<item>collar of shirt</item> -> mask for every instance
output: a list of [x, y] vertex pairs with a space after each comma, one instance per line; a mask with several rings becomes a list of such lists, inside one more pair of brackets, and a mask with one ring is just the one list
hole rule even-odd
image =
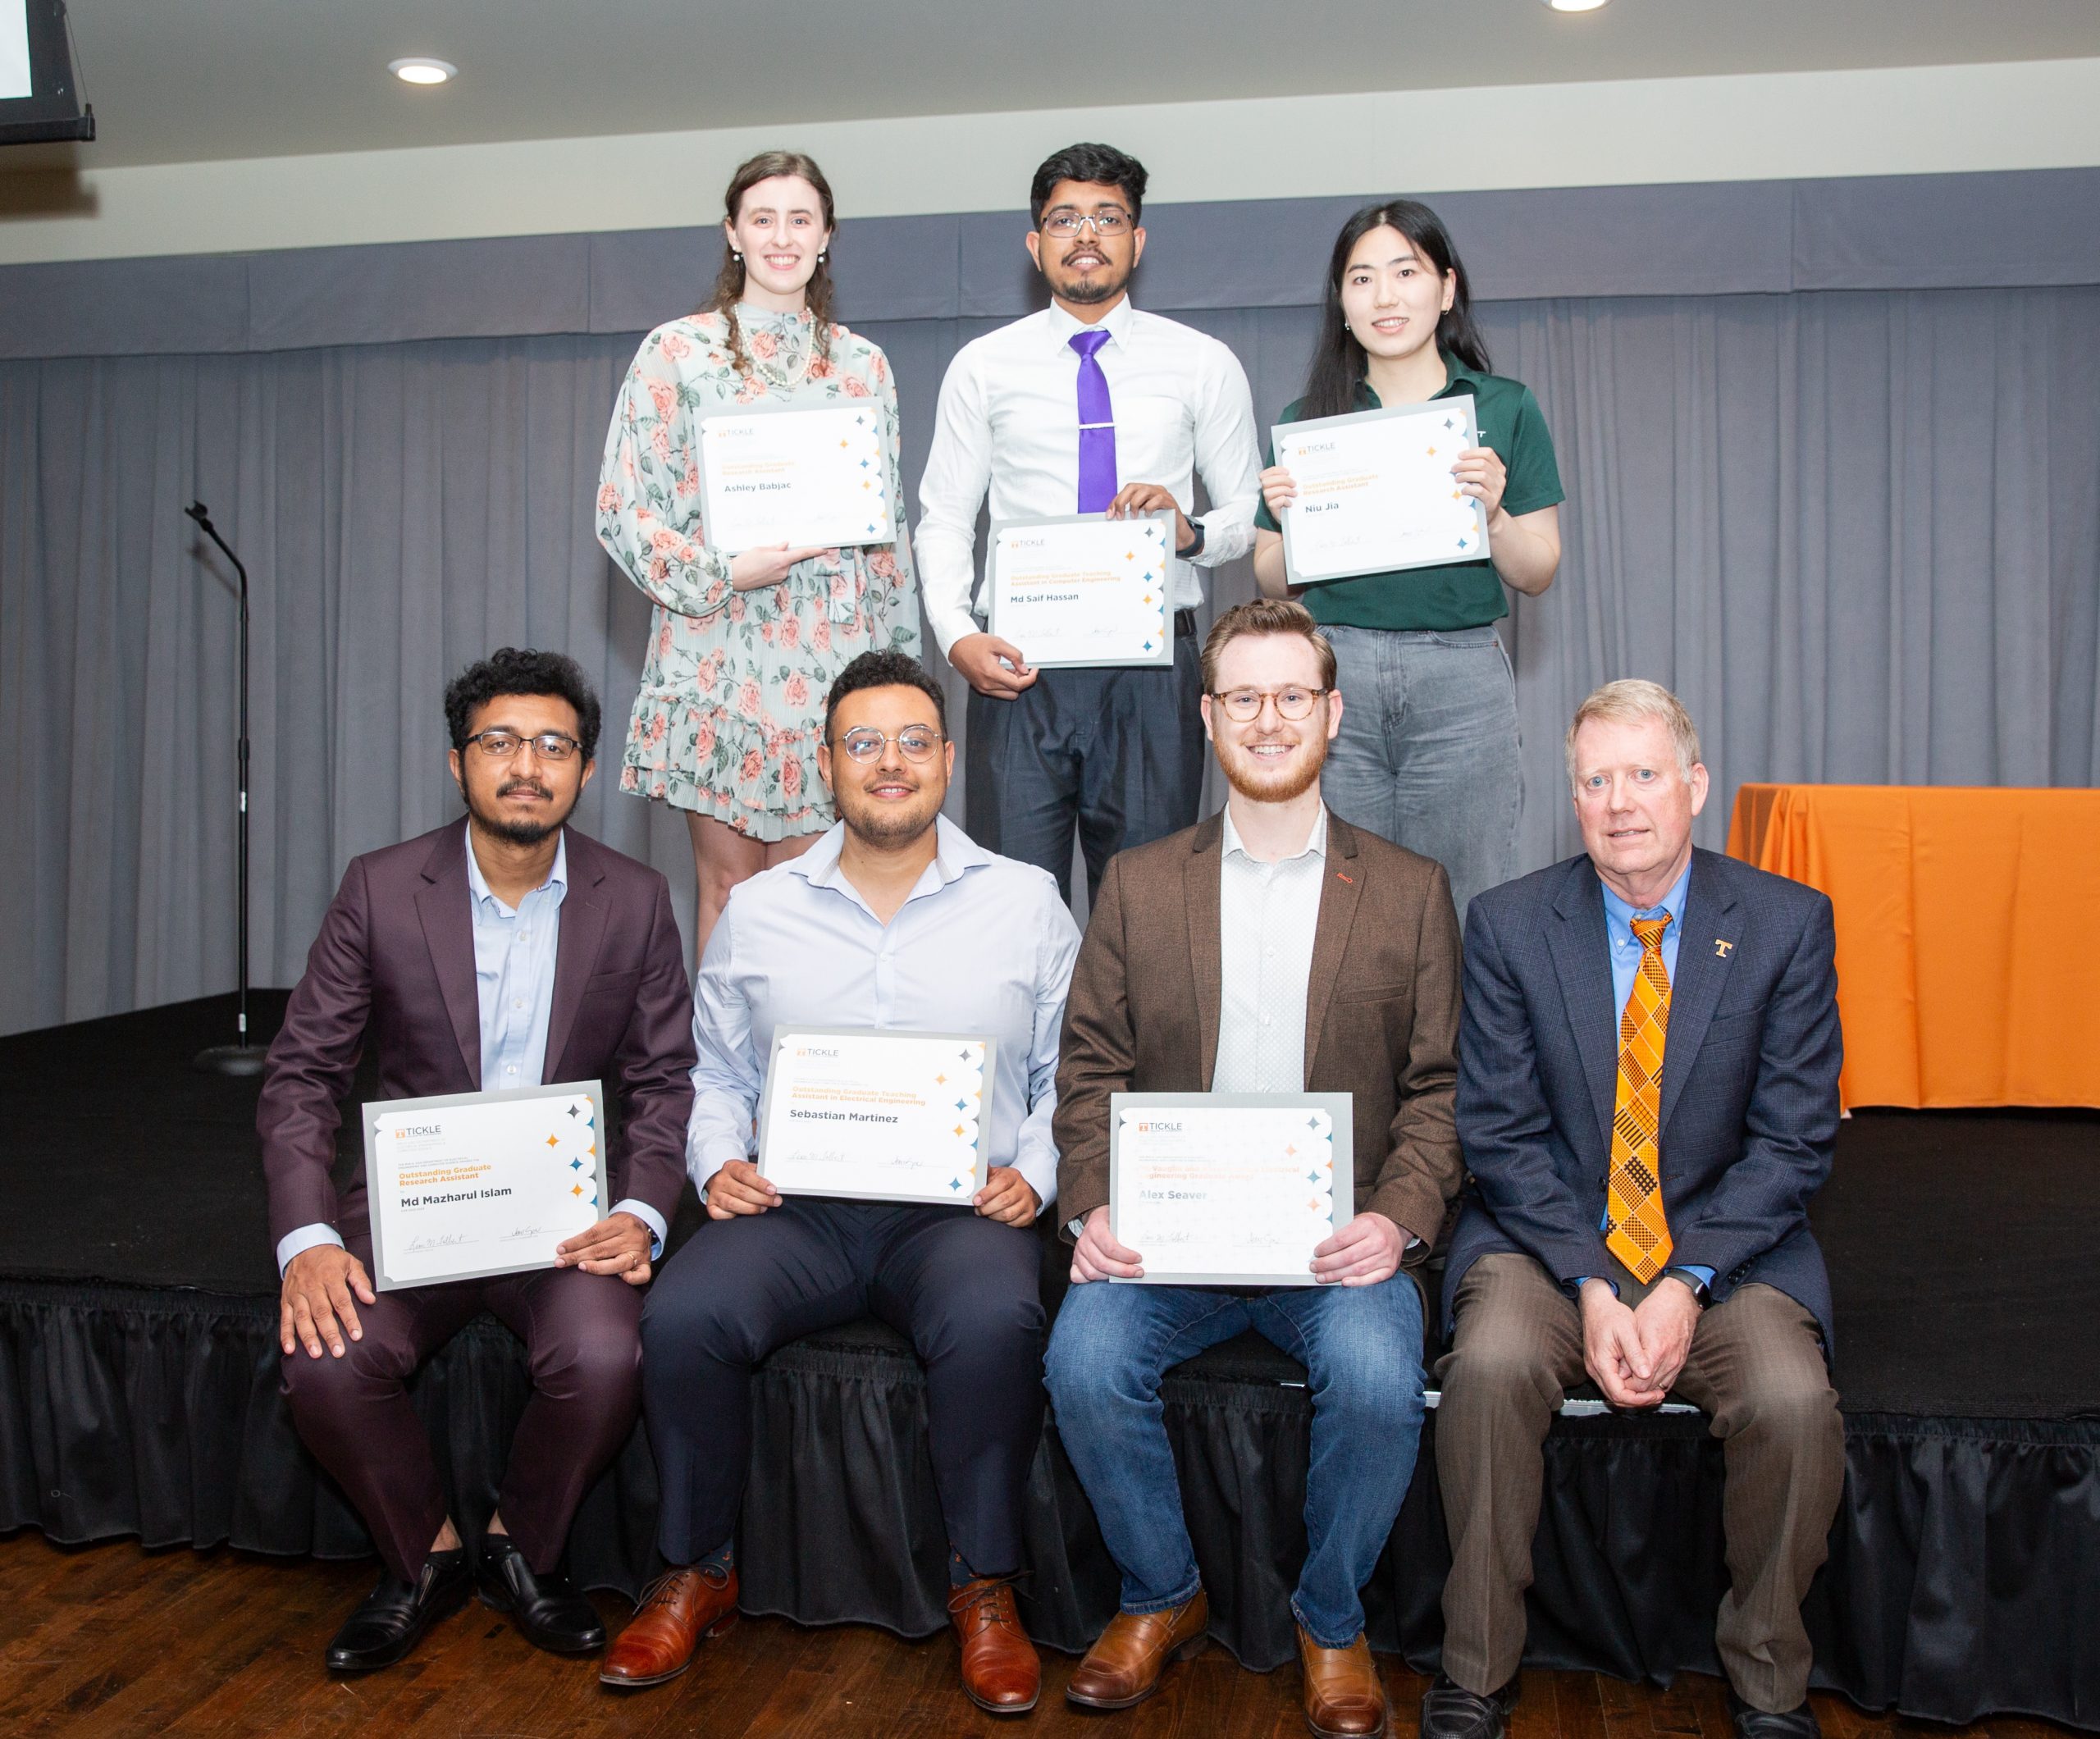
[[1691, 867], [1688, 861], [1685, 870], [1678, 877], [1658, 906], [1636, 910], [1599, 877], [1605, 906], [1608, 930], [1614, 950], [1638, 947], [1631, 929], [1631, 920], [1636, 917], [1650, 917], [1667, 911], [1671, 921], [1664, 938], [1673, 938], [1681, 932]]
[[[1486, 377], [1466, 364], [1449, 351], [1440, 349], [1439, 354], [1445, 363], [1447, 372], [1447, 384], [1432, 399], [1472, 392]], [[1367, 381], [1358, 382], [1358, 398], [1361, 408], [1367, 409], [1382, 409], [1382, 402]]]
[[1127, 291], [1100, 321], [1084, 323], [1053, 300], [1048, 309], [1048, 326], [1056, 350], [1067, 350], [1071, 336], [1080, 332], [1094, 330], [1106, 330], [1116, 346], [1127, 347], [1134, 310]]
[[[514, 911], [495, 895], [486, 882], [474, 851], [470, 823], [467, 824], [466, 857], [470, 889], [477, 902], [486, 902], [497, 915], [514, 915]], [[559, 831], [556, 855], [546, 880], [533, 893], [555, 889], [565, 895], [566, 883], [566, 828]]]
[[[1316, 819], [1304, 845], [1277, 862], [1287, 862], [1309, 854], [1324, 859], [1328, 832], [1327, 813], [1323, 804], [1316, 813]], [[1267, 860], [1256, 859], [1246, 849], [1233, 819], [1230, 802], [1221, 812], [1222, 821], [1222, 849], [1225, 857], [1238, 856], [1252, 864], [1264, 865]]]
[[[993, 862], [993, 856], [943, 815], [935, 822], [937, 838], [935, 856], [905, 903], [941, 891], [971, 870]], [[866, 901], [840, 869], [845, 825], [837, 821], [813, 847], [788, 863], [788, 874], [803, 879], [810, 888], [835, 889], [866, 909]]]

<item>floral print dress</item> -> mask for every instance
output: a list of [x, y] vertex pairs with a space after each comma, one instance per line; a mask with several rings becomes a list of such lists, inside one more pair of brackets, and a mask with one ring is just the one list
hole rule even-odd
[[[735, 311], [751, 372], [735, 367], [726, 317], [707, 313], [663, 324], [645, 339], [623, 382], [611, 422], [596, 507], [599, 541], [655, 606], [650, 644], [626, 742], [620, 787], [712, 818], [758, 840], [772, 841], [824, 829], [833, 814], [816, 767], [824, 696], [837, 673], [862, 651], [891, 648], [916, 655], [920, 632], [918, 590], [902, 529], [899, 428], [894, 381], [881, 349], [835, 324], [819, 354], [810, 316], [777, 313], [740, 304]], [[778, 587], [739, 592], [730, 585], [730, 555], [708, 545], [701, 518], [698, 445], [701, 419], [724, 409], [766, 400], [815, 409], [862, 398], [880, 405], [891, 494], [901, 521], [897, 543], [833, 550], [795, 566]]]

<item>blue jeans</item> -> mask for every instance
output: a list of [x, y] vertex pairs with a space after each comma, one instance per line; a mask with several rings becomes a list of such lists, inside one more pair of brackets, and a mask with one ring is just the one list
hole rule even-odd
[[1322, 775], [1324, 800], [1343, 819], [1439, 862], [1446, 868], [1460, 922], [1471, 897], [1515, 874], [1516, 835], [1522, 793], [1518, 725], [1512, 668], [1493, 626], [1437, 632], [1393, 631], [1335, 626], [1322, 630], [1335, 648], [1344, 710]]
[[1134, 1614], [1162, 1611], [1191, 1599], [1200, 1585], [1158, 1392], [1166, 1370], [1252, 1327], [1305, 1365], [1313, 1413], [1304, 1516], [1308, 1551], [1291, 1604], [1294, 1614], [1321, 1647], [1347, 1647], [1363, 1628], [1360, 1594], [1393, 1527], [1414, 1468], [1423, 1410], [1422, 1302], [1413, 1279], [1399, 1274], [1376, 1286], [1281, 1288], [1249, 1295], [1221, 1289], [1092, 1282], [1071, 1287], [1057, 1317], [1045, 1366], [1060, 1438], [1092, 1502], [1107, 1548], [1122, 1572], [1121, 1608]]

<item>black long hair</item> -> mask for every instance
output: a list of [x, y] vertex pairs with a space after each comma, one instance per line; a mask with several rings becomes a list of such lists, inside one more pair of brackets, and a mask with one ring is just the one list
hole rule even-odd
[[1434, 342], [1481, 374], [1492, 372], [1487, 349], [1472, 315], [1468, 276], [1442, 222], [1429, 207], [1413, 199], [1395, 199], [1366, 206], [1349, 217], [1335, 240], [1328, 267], [1322, 325], [1302, 400], [1301, 419], [1345, 414], [1360, 409], [1359, 390], [1366, 377], [1368, 353], [1347, 327], [1340, 299], [1343, 279], [1356, 245], [1371, 230], [1388, 226], [1401, 233], [1441, 277], [1448, 273], [1454, 281], [1454, 301], [1438, 322]]

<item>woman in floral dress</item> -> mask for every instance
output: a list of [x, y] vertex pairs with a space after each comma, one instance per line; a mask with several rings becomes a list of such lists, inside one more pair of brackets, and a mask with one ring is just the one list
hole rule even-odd
[[[817, 165], [802, 154], [774, 151], [750, 160], [735, 173], [725, 198], [725, 258], [710, 304], [648, 334], [626, 378], [612, 418], [596, 504], [599, 540], [655, 605], [650, 645], [626, 743], [620, 786], [684, 810], [693, 843], [699, 889], [696, 956], [737, 882], [803, 851], [832, 822], [831, 807], [816, 768], [824, 696], [837, 673], [861, 652], [882, 648], [917, 653], [920, 607], [904, 528], [896, 391], [881, 349], [829, 319], [832, 286], [826, 259], [834, 221], [832, 194]], [[756, 548], [731, 556], [709, 545], [701, 521], [697, 444], [701, 418], [725, 408], [768, 401], [811, 409], [863, 398], [880, 407], [897, 542], [847, 548]]]

